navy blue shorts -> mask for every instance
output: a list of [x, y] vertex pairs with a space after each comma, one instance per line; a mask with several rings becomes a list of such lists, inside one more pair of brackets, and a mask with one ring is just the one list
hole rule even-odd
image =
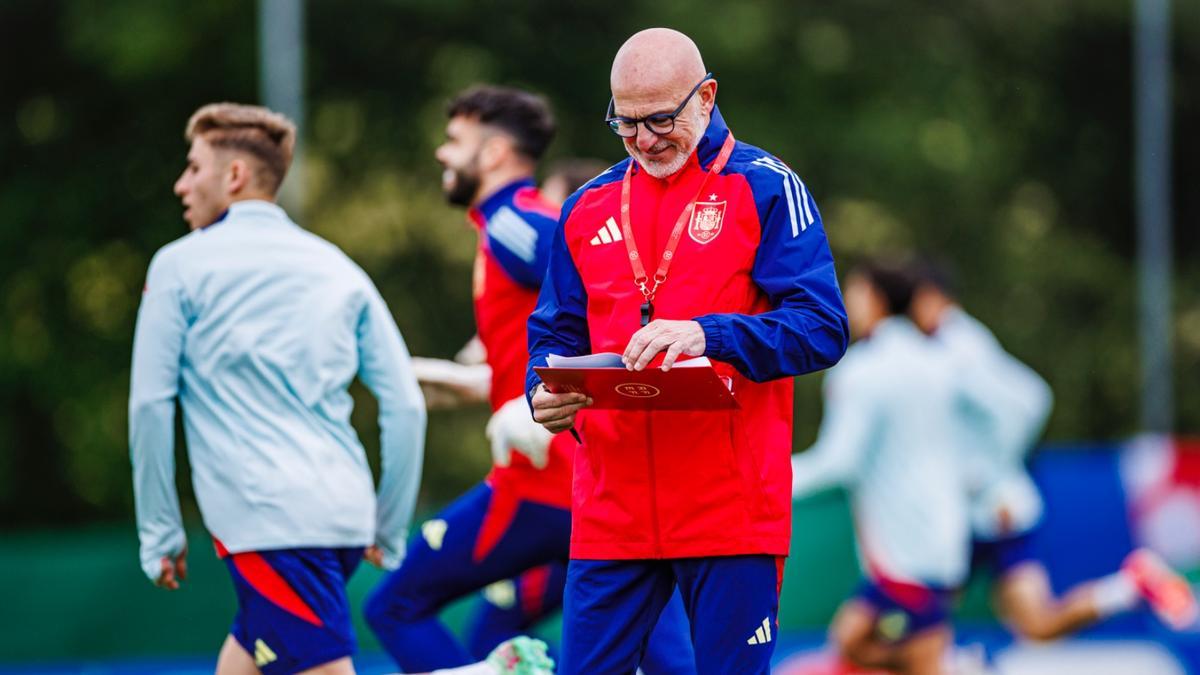
[[1024, 563], [1039, 561], [1033, 549], [1033, 531], [1027, 531], [1022, 533], [996, 540], [983, 540], [977, 539], [972, 542], [971, 571], [990, 570], [999, 579]]
[[681, 596], [691, 630], [695, 671], [701, 675], [735, 673], [742, 675], [768, 674], [777, 636], [779, 596], [784, 558], [766, 555], [650, 560], [571, 560], [568, 567], [563, 616], [563, 645], [558, 675], [633, 674], [644, 654], [662, 639], [653, 623], [670, 610], [673, 596]]
[[238, 600], [238, 610], [229, 633], [255, 660], [257, 666], [264, 675], [281, 675], [298, 672], [352, 655], [356, 648], [346, 584], [362, 559], [364, 548], [307, 548], [235, 553], [230, 555], [218, 541], [217, 554], [224, 559], [232, 577]]
[[925, 630], [948, 623], [955, 595], [952, 589], [864, 580], [856, 593], [856, 597], [872, 607], [876, 611], [875, 633], [877, 638], [889, 643], [900, 643]]

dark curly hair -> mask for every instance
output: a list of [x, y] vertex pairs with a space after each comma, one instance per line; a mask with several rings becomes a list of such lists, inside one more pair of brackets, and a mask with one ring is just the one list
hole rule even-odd
[[520, 89], [490, 85], [476, 85], [462, 92], [449, 103], [447, 113], [449, 118], [464, 116], [477, 118], [481, 123], [500, 129], [514, 139], [517, 151], [531, 160], [540, 160], [556, 133], [556, 124], [548, 102], [541, 96]]

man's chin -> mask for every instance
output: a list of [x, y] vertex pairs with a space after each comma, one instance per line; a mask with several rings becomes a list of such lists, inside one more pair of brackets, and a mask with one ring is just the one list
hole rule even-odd
[[191, 208], [187, 208], [183, 214], [183, 218], [188, 225], [189, 230], [195, 230], [202, 229], [215, 221], [219, 214], [212, 214], [211, 217], [203, 215]]
[[638, 158], [638, 160], [644, 170], [652, 176], [661, 179], [666, 178], [678, 172], [683, 166], [684, 162], [679, 154], [675, 153], [669, 159], [664, 156], [656, 157], [652, 159], [643, 155]]

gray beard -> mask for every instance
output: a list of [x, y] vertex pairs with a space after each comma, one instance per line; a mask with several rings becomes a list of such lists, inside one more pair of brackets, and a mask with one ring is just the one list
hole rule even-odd
[[[704, 134], [698, 134], [689, 147], [684, 151], [680, 151], [672, 161], [666, 164], [658, 163], [647, 163], [638, 161], [643, 170], [655, 178], [660, 179], [664, 179], [673, 175], [682, 169], [691, 155], [695, 150]], [[637, 156], [633, 158], [637, 161]]]

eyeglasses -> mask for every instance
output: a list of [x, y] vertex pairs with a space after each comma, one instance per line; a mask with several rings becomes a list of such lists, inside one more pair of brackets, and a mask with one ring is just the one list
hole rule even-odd
[[606, 122], [612, 132], [623, 138], [636, 138], [638, 125], [643, 124], [649, 132], [658, 135], [668, 135], [674, 130], [676, 119], [704, 83], [713, 78], [713, 74], [709, 72], [695, 86], [679, 106], [673, 111], [669, 113], [656, 113], [640, 118], [632, 118], [615, 115], [615, 102], [611, 97], [606, 116]]

